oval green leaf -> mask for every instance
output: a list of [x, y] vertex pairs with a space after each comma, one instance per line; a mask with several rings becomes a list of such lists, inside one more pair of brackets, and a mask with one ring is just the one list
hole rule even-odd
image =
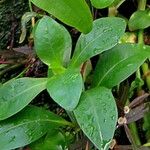
[[78, 106], [77, 107], [74, 111], [75, 116], [80, 126], [83, 131], [87, 136], [99, 150], [107, 150], [111, 141], [111, 140], [113, 137], [117, 120], [118, 116], [117, 109], [114, 98], [110, 90], [104, 87], [96, 87], [96, 88], [89, 90], [85, 92], [81, 95], [81, 98]]
[[56, 18], [60, 20], [68, 25], [72, 26], [76, 28], [80, 31], [84, 33], [88, 33], [92, 28], [92, 16], [89, 8], [85, 1], [85, 0], [50, 0], [43, 1], [41, 0], [31, 0], [35, 5], [51, 14], [56, 17]]
[[92, 5], [96, 8], [104, 8], [109, 6], [115, 1], [113, 0], [91, 0]]
[[132, 31], [140, 29], [144, 29], [150, 26], [150, 9], [146, 9], [148, 10], [139, 10], [133, 13], [129, 20], [128, 25], [130, 30]]
[[144, 51], [146, 51], [150, 50], [150, 47], [148, 46], [141, 46], [137, 44], [120, 44], [118, 45], [112, 49], [104, 53], [101, 57], [97, 65], [95, 70], [94, 77], [93, 85], [96, 86], [104, 86], [108, 88], [112, 88], [112, 87], [117, 85], [121, 82], [127, 78], [137, 70], [143, 63], [146, 59], [148, 56], [148, 54]]
[[40, 59], [51, 68], [60, 68], [67, 63], [68, 63], [71, 53], [71, 38], [69, 32], [61, 25], [51, 18], [47, 16], [45, 16], [39, 21], [36, 27], [34, 35], [35, 45], [36, 52]]
[[21, 110], [26, 106], [42, 91], [46, 88], [47, 79], [45, 78], [21, 78], [19, 79], [15, 79], [11, 80], [0, 87], [0, 120], [3, 120], [15, 114]]
[[112, 17], [105, 17], [107, 18], [102, 18], [95, 21], [94, 22], [93, 28], [91, 32], [85, 35], [83, 34], [82, 33], [77, 43], [71, 64], [72, 66], [79, 67], [84, 62], [94, 56], [101, 53], [102, 52], [110, 49], [115, 46], [120, 38], [124, 33], [125, 32], [126, 24], [124, 20], [120, 18]]
[[63, 126], [68, 124], [68, 122], [56, 115], [51, 112], [45, 110], [34, 106], [29, 106], [23, 110], [19, 113], [12, 117], [6, 120], [2, 121], [0, 121], [0, 146], [2, 150], [8, 150], [13, 149], [27, 145], [45, 135], [48, 130], [53, 130], [59, 127], [59, 126]]
[[83, 84], [82, 77], [80, 73], [72, 70], [68, 70], [63, 73], [52, 77], [53, 78], [50, 78], [47, 84], [47, 89], [50, 95], [53, 99], [56, 102], [62, 107], [67, 110], [72, 111], [77, 105], [79, 101], [80, 96], [82, 91]]

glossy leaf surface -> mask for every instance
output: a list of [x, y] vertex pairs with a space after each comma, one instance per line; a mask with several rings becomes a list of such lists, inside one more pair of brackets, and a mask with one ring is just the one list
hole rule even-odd
[[51, 68], [60, 68], [68, 62], [70, 57], [71, 51], [71, 38], [67, 30], [61, 25], [51, 18], [47, 16], [45, 16], [39, 21], [36, 27], [34, 36], [35, 40], [35, 44], [36, 52], [40, 59]]
[[15, 114], [25, 107], [26, 106], [42, 91], [46, 88], [47, 79], [43, 78], [22, 78], [18, 79], [13, 79], [6, 83], [2, 86], [0, 88], [0, 120], [3, 120]]
[[20, 147], [27, 145], [43, 136], [48, 130], [52, 129], [57, 128], [60, 126], [66, 125], [67, 123], [65, 120], [54, 114], [53, 113], [37, 107], [29, 106], [27, 107], [19, 113], [12, 117], [6, 120], [2, 121], [0, 121], [0, 146], [2, 150], [14, 149]]
[[86, 33], [90, 31], [92, 27], [92, 16], [89, 8], [85, 1], [85, 0], [50, 0], [44, 0], [46, 1], [38, 0], [31, 0], [34, 4], [40, 8], [41, 8], [54, 16], [58, 19], [67, 24], [76, 28], [80, 31], [84, 33]]
[[114, 86], [115, 86], [127, 78], [136, 71], [145, 60], [148, 56], [148, 54], [144, 51], [146, 51], [150, 50], [150, 48], [149, 46], [145, 46], [143, 47], [136, 44], [120, 44], [118, 45], [112, 49], [104, 53], [101, 57], [96, 67], [94, 75], [94, 86], [104, 86], [110, 88], [111, 88]]
[[47, 85], [47, 89], [50, 95], [53, 99], [56, 102], [62, 107], [67, 110], [68, 110], [72, 111], [77, 105], [79, 101], [80, 96], [82, 91], [82, 78], [80, 73], [72, 70], [68, 70], [62, 74], [54, 76], [55, 77], [50, 78]]
[[117, 120], [117, 108], [115, 102], [115, 101], [111, 92], [109, 89], [102, 87], [97, 87], [95, 88], [90, 90], [83, 93], [81, 97], [80, 101], [77, 107], [74, 111], [77, 121], [83, 131], [87, 136], [95, 145], [97, 148], [101, 150], [102, 149], [107, 150], [109, 146], [111, 140], [114, 134], [116, 124]]
[[129, 28], [131, 31], [140, 29], [144, 29], [150, 26], [150, 9], [146, 9], [148, 10], [139, 10], [133, 13], [129, 20], [128, 24], [129, 26]]
[[[83, 34], [82, 33], [78, 41], [76, 46], [75, 53], [74, 53], [71, 65], [78, 67], [84, 62], [89, 59], [89, 58], [101, 53], [102, 52], [110, 49], [115, 46], [118, 42], [118, 41], [123, 34], [125, 30], [126, 24], [124, 20], [120, 18], [112, 17], [105, 17], [107, 18], [102, 18], [95, 21], [94, 22], [93, 28], [91, 32], [85, 35]], [[118, 27], [119, 25], [119, 29]]]
[[43, 137], [38, 140], [30, 145], [31, 150], [48, 150], [50, 147], [50, 150], [64, 150], [65, 142], [65, 138], [62, 134], [62, 133], [57, 130], [57, 131], [55, 130], [51, 130], [53, 131], [49, 131], [46, 136]]
[[104, 8], [110, 6], [112, 4], [114, 0], [91, 0], [92, 5], [96, 8]]

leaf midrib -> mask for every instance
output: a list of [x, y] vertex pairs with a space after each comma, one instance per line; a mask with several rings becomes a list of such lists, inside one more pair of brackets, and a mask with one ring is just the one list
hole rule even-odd
[[133, 57], [131, 56], [129, 57], [128, 57], [122, 60], [117, 63], [112, 67], [111, 66], [111, 70], [110, 68], [106, 73], [101, 79], [98, 83], [97, 86], [99, 86], [108, 74], [116, 67], [122, 62], [126, 60], [131, 57]]
[[[57, 120], [49, 120], [49, 119], [38, 119], [33, 121], [29, 121], [29, 122], [23, 123], [9, 128], [8, 130], [5, 130], [4, 131], [0, 133], [0, 135], [6, 132], [9, 132], [9, 131], [18, 127], [22, 126], [27, 124], [35, 123], [36, 124], [37, 122], [53, 122], [53, 123], [58, 123], [58, 124], [66, 125], [67, 123], [65, 123], [65, 121], [62, 120], [62, 121], [57, 121]], [[64, 122], [64, 123], [63, 123]]]
[[[5, 103], [9, 103], [7, 102], [14, 101], [12, 100], [20, 96], [21, 95], [22, 95], [28, 91], [38, 86], [43, 85], [45, 84], [45, 86], [47, 81], [48, 80], [44, 79], [47, 80], [42, 83], [37, 84], [24, 90], [18, 94], [14, 97], [10, 98], [10, 100], [8, 101], [3, 102]], [[46, 86], [45, 87], [46, 89]]]
[[[85, 53], [85, 49], [91, 44], [99, 38], [100, 38], [100, 36], [104, 33], [102, 32], [99, 36], [88, 43], [83, 49], [82, 51], [81, 49], [81, 51], [74, 61], [73, 64], [73, 65], [77, 63], [76, 62], [79, 60], [77, 59], [81, 60], [79, 59], [82, 55], [84, 51]], [[84, 38], [85, 38], [85, 37], [84, 36]], [[75, 51], [76, 51], [76, 50], [75, 49]]]
[[91, 105], [90, 106], [92, 107], [93, 113], [96, 115], [94, 115], [96, 119], [97, 126], [99, 130], [99, 134], [101, 142], [103, 141], [103, 137], [101, 132], [101, 128], [98, 121], [98, 116], [96, 112], [95, 105], [93, 104], [93, 100], [91, 99], [89, 94], [86, 95], [89, 96], [89, 100]]

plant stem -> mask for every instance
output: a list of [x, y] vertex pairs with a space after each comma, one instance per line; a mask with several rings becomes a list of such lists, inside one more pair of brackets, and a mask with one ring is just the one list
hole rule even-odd
[[[132, 134], [134, 140], [136, 145], [141, 145], [141, 142], [139, 137], [138, 132], [135, 121], [134, 123], [130, 124], [129, 126], [131, 130]], [[139, 30], [138, 37], [138, 44], [140, 45], [144, 45], [144, 33], [143, 35], [144, 31], [143, 30]], [[146, 0], [139, 0], [138, 6], [138, 10], [145, 10], [146, 4]], [[140, 69], [141, 68], [139, 68], [136, 73], [136, 76], [139, 78], [141, 78]], [[140, 86], [138, 90], [141, 90], [141, 88]], [[142, 67], [143, 69], [143, 64]]]
[[[144, 63], [142, 66], [142, 70], [144, 75], [146, 78], [146, 83], [148, 87], [149, 91], [150, 89], [150, 78], [149, 73], [150, 71], [147, 63]], [[143, 30], [140, 30], [138, 36], [138, 43], [144, 45], [144, 43]], [[145, 10], [146, 5], [146, 1], [148, 0], [140, 0], [139, 2], [138, 9], [141, 10]]]
[[[142, 66], [142, 70], [144, 75], [146, 78], [146, 83], [148, 87], [149, 91], [150, 89], [150, 78], [149, 73], [150, 71], [147, 63], [144, 63]], [[144, 45], [144, 36], [143, 35], [144, 31], [143, 30], [139, 30], [138, 38], [138, 42], [139, 44]], [[147, 0], [139, 0], [138, 9], [141, 10], [145, 10], [146, 6], [146, 4]]]
[[118, 12], [116, 8], [117, 7], [111, 6], [113, 7], [109, 7], [108, 10], [108, 16], [111, 17], [116, 16]]
[[147, 0], [137, 0], [139, 1], [138, 4], [138, 10], [145, 10], [146, 6], [146, 4]]
[[144, 43], [144, 39], [143, 32], [144, 34], [143, 30], [139, 30], [138, 35], [138, 44], [143, 45]]
[[[131, 143], [133, 147], [133, 150], [136, 150], [136, 147], [141, 145], [140, 139], [138, 133], [137, 127], [135, 122], [132, 123], [128, 125], [128, 126], [130, 130], [133, 142], [134, 143]], [[129, 103], [129, 100], [128, 98], [126, 105], [130, 104]]]
[[32, 0], [28, 0], [29, 4], [29, 8], [32, 13], [33, 11], [31, 1]]
[[141, 145], [140, 139], [139, 139], [137, 127], [135, 122], [134, 122], [129, 125], [131, 132], [132, 137], [134, 140], [135, 144], [139, 146], [140, 145]]
[[74, 113], [71, 111], [66, 111], [71, 121], [75, 124], [77, 124], [77, 123]]
[[146, 79], [146, 83], [149, 90], [150, 90], [150, 74], [149, 76], [150, 70], [147, 63], [144, 63], [142, 66], [142, 70], [144, 75]]

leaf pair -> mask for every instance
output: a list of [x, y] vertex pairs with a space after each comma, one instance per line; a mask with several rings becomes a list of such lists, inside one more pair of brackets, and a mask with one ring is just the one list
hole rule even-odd
[[[56, 0], [58, 1], [51, 0], [47, 0], [43, 2], [42, 0], [31, 0], [32, 4], [33, 3], [40, 8], [46, 11], [58, 19], [70, 26], [74, 27], [80, 31], [84, 33], [87, 33], [91, 31], [92, 27], [92, 15], [88, 6], [85, 1], [86, 0], [75, 0], [77, 1], [72, 0], [68, 1], [69, 0]], [[92, 5], [97, 8], [104, 8], [109, 6], [116, 0], [91, 0]]]
[[[113, 17], [111, 18], [104, 18], [94, 21], [92, 31], [86, 35], [82, 34], [79, 39], [76, 46], [75, 52], [71, 61], [68, 68], [61, 72], [55, 75], [50, 78], [47, 85], [47, 89], [53, 99], [61, 106], [67, 110], [71, 111], [75, 108], [75, 114], [78, 122], [85, 133], [98, 148], [103, 147], [108, 147], [114, 132], [117, 116], [117, 112], [114, 99], [111, 93], [111, 91], [106, 88], [100, 87], [91, 90], [83, 93], [80, 99], [80, 97], [82, 90], [83, 83], [82, 78], [79, 72], [81, 64], [92, 57], [102, 52], [110, 49], [117, 44], [119, 39], [123, 34], [125, 30], [125, 23], [123, 19]], [[43, 31], [40, 35], [40, 28], [46, 29], [48, 25], [50, 31], [51, 22], [49, 25], [48, 22], [52, 21], [53, 24], [57, 24], [52, 19], [48, 19], [48, 17], [44, 17], [38, 24], [36, 28], [35, 34], [35, 38], [41, 35], [41, 40], [35, 39], [35, 43], [38, 56], [44, 60], [43, 62], [47, 62], [48, 59], [49, 63], [47, 63], [49, 66], [53, 66], [53, 60], [61, 60], [61, 57], [57, 57], [55, 54], [55, 59], [52, 59], [44, 58], [43, 55], [49, 55], [53, 56], [59, 46], [57, 44], [51, 49], [47, 47], [48, 52], [43, 50], [47, 48], [43, 48], [42, 46], [37, 46], [41, 41], [41, 45], [45, 46], [44, 42], [45, 43], [50, 43], [47, 46], [50, 46], [53, 40], [49, 38], [45, 38], [44, 36], [48, 36], [54, 38], [56, 41], [58, 37], [55, 38], [55, 32], [49, 32], [49, 35], [46, 34], [42, 35]], [[107, 112], [108, 107], [107, 103], [103, 103], [109, 98], [109, 103], [111, 103], [110, 110], [112, 109], [114, 113], [108, 113], [108, 116], [103, 115]], [[107, 134], [105, 134], [105, 127], [104, 129], [105, 120], [109, 121], [106, 123], [110, 123], [109, 130], [112, 130]], [[83, 115], [85, 113], [85, 109], [88, 114], [88, 123], [85, 119], [87, 116], [87, 114]], [[38, 50], [43, 53], [41, 56], [38, 52]], [[58, 31], [53, 26], [52, 30]], [[78, 106], [77, 106], [79, 99], [81, 100]], [[105, 104], [105, 108], [101, 111], [102, 106], [103, 108]], [[84, 96], [87, 92], [89, 96]], [[96, 110], [92, 109], [97, 106]], [[43, 23], [46, 20], [47, 24]], [[120, 28], [117, 28], [119, 24]], [[42, 39], [44, 40], [42, 44]], [[37, 41], [39, 43], [36, 45]], [[64, 63], [59, 63], [62, 65]], [[112, 114], [113, 116], [109, 115]], [[109, 95], [107, 96], [103, 95]], [[101, 115], [101, 117], [98, 116]]]
[[[27, 107], [19, 113], [8, 119], [3, 121], [0, 121], [0, 146], [2, 150], [14, 149], [20, 147], [22, 147], [29, 144], [34, 141], [38, 139], [44, 135], [49, 131], [54, 131], [52, 130], [59, 128], [57, 127], [68, 125], [68, 122], [56, 115], [49, 111], [33, 106], [29, 106]], [[8, 108], [7, 112], [9, 110]]]
[[[40, 59], [52, 69], [54, 76], [49, 79], [47, 86], [48, 91], [53, 99], [62, 107], [66, 109], [71, 111], [77, 106], [82, 90], [83, 83], [82, 78], [79, 72], [81, 64], [92, 57], [102, 52], [110, 49], [115, 46], [118, 42], [119, 38], [123, 35], [125, 28], [125, 22], [123, 19], [114, 17], [110, 18], [104, 18], [96, 20], [93, 24], [93, 28], [90, 33], [86, 34], [87, 35], [82, 34], [79, 39], [72, 59], [69, 64], [67, 63], [67, 69], [65, 68], [64, 61], [64, 55], [67, 56], [67, 62], [69, 62], [71, 50], [71, 41], [70, 36], [66, 29], [57, 23], [57, 22], [50, 18], [45, 16], [38, 23], [35, 30], [35, 47], [38, 55]], [[118, 29], [118, 25], [121, 27]]]
[[75, 0], [77, 1], [71, 0], [56, 0], [58, 1], [52, 0], [47, 0], [43, 2], [42, 0], [31, 0], [34, 4], [40, 8], [41, 8], [54, 16], [63, 22], [71, 26], [76, 28], [80, 31], [84, 33], [88, 33], [92, 28], [92, 16], [88, 6], [85, 1], [86, 0]]
[[137, 70], [140, 66], [146, 59], [149, 55], [150, 51], [150, 46], [143, 46], [136, 44], [119, 44], [110, 50], [103, 53], [100, 58], [95, 70], [94, 75], [94, 79], [93, 84], [94, 88], [82, 93], [79, 104], [74, 111], [77, 120], [79, 124], [83, 131], [87, 136], [95, 145], [98, 149], [102, 149], [107, 150], [109, 147], [112, 137], [113, 137], [118, 116], [117, 107], [113, 96], [110, 89], [124, 80]]

